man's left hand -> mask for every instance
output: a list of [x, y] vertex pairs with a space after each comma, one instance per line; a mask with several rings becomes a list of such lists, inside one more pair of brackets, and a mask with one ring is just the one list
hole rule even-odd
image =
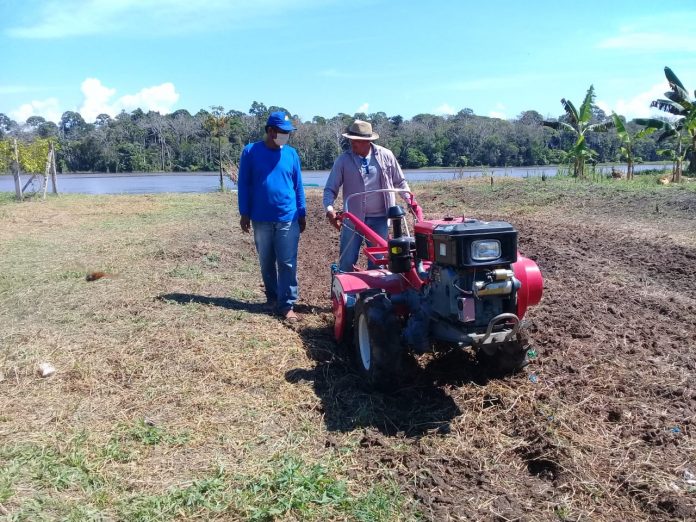
[[303, 233], [305, 231], [306, 227], [306, 217], [299, 217], [298, 220], [299, 227], [300, 233]]

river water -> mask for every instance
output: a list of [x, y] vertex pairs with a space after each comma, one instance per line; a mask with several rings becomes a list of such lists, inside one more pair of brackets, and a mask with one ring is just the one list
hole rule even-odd
[[[63, 193], [106, 194], [141, 194], [170, 192], [177, 193], [194, 193], [213, 192], [219, 190], [219, 175], [216, 171], [193, 174], [167, 173], [112, 174], [58, 174], [58, 192]], [[404, 170], [405, 178], [411, 182], [420, 182], [473, 178], [486, 176], [523, 178], [528, 177], [554, 176], [557, 172], [557, 167], [510, 167], [512, 168], [460, 169], [430, 169]], [[305, 187], [323, 187], [328, 177], [329, 171], [307, 171], [302, 173]], [[0, 192], [14, 192], [15, 188], [12, 176], [0, 176]], [[648, 169], [664, 168], [668, 165], [635, 165], [635, 172]], [[43, 177], [37, 177], [27, 190], [38, 190]], [[236, 188], [228, 178], [224, 178], [225, 189], [232, 190]], [[606, 173], [611, 172], [611, 167], [598, 167], [599, 172]], [[30, 176], [22, 175], [22, 186], [28, 181]], [[614, 167], [625, 172], [625, 166]], [[49, 193], [51, 188], [49, 180]]]

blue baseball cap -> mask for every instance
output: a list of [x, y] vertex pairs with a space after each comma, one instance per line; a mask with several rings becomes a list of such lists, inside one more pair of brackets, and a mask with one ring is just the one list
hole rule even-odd
[[270, 114], [266, 123], [266, 126], [274, 127], [286, 132], [295, 131], [296, 129], [292, 124], [289, 116], [285, 112], [281, 111], [277, 111]]

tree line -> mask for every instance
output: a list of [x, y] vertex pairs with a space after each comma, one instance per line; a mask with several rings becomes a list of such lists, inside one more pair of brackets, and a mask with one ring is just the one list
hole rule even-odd
[[[263, 139], [265, 121], [271, 111], [282, 110], [294, 114], [284, 107], [270, 106], [255, 101], [246, 113], [217, 106], [192, 114], [183, 109], [167, 114], [137, 109], [129, 113], [124, 111], [113, 118], [101, 113], [94, 122], [86, 122], [78, 112], [66, 111], [57, 123], [33, 115], [22, 125], [4, 114], [0, 114], [0, 141], [48, 139], [55, 143], [57, 164], [60, 172], [182, 172], [215, 171], [227, 165], [235, 165], [245, 144]], [[317, 116], [308, 121], [292, 116], [297, 130], [291, 137], [291, 145], [298, 150], [304, 170], [329, 170], [335, 159], [347, 145], [341, 135], [355, 118], [369, 121], [380, 136], [378, 143], [392, 150], [404, 168], [444, 167], [457, 168], [473, 166], [512, 167], [572, 163], [578, 137], [572, 125], [550, 126], [536, 110], [523, 111], [516, 119], [506, 120], [477, 115], [470, 109], [464, 109], [453, 115], [419, 114], [408, 120], [398, 115], [390, 116], [383, 112], [347, 114], [341, 113], [329, 118]], [[591, 162], [621, 162], [626, 140], [614, 128], [607, 132], [583, 134], [583, 141], [592, 152]], [[631, 144], [632, 157], [636, 162], [663, 160], [657, 134], [638, 134], [642, 126], [621, 117], [621, 130], [637, 137]], [[609, 116], [593, 104], [588, 104], [586, 117], [588, 125], [607, 121]], [[571, 123], [568, 112], [554, 121]]]

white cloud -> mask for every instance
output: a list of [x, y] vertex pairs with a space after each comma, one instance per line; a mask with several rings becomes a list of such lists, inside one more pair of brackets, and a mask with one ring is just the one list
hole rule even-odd
[[597, 47], [607, 49], [621, 49], [637, 51], [665, 51], [688, 52], [696, 52], [696, 36], [689, 34], [677, 35], [679, 34], [652, 32], [633, 32], [627, 31], [622, 34], [602, 40], [598, 43]]
[[49, 98], [44, 100], [35, 100], [25, 104], [23, 104], [15, 110], [9, 112], [9, 116], [17, 122], [25, 122], [30, 116], [40, 116], [49, 121], [58, 122], [62, 115], [57, 98]]
[[99, 114], [105, 113], [113, 116], [116, 111], [115, 107], [108, 103], [110, 98], [116, 93], [116, 89], [111, 89], [106, 87], [101, 84], [100, 80], [93, 78], [89, 78], [82, 82], [81, 88], [84, 98], [83, 104], [79, 112], [87, 122], [93, 122]]
[[133, 0], [114, 0], [107, 2], [96, 0], [68, 0], [62, 2], [58, 0], [49, 0], [41, 5], [39, 12], [33, 13], [32, 19], [35, 23], [29, 26], [11, 28], [6, 32], [12, 37], [46, 39], [98, 34], [110, 32], [118, 25], [122, 15], [134, 5]]
[[145, 88], [133, 95], [126, 95], [118, 99], [116, 105], [119, 113], [121, 109], [129, 111], [139, 108], [146, 112], [150, 110], [162, 113], [169, 113], [179, 99], [179, 95], [176, 91], [175, 86], [169, 82], [156, 86]]
[[[209, 31], [213, 29], [229, 29], [232, 25], [254, 21], [268, 23], [270, 13], [280, 15], [292, 10], [299, 10], [323, 5], [326, 0], [297, 0], [290, 2], [283, 0], [236, 0], [232, 2], [225, 0], [127, 0], [43, 0], [35, 12], [31, 13], [32, 24], [8, 29], [7, 35], [18, 38], [45, 39], [124, 33], [151, 36], [155, 34], [180, 34], [184, 31]], [[36, 3], [27, 3], [31, 6]]]
[[[158, 85], [144, 88], [134, 94], [128, 94], [112, 100], [117, 91], [102, 84], [100, 80], [95, 78], [88, 78], [81, 83], [81, 90], [84, 98], [82, 104], [78, 110], [86, 122], [94, 122], [99, 114], [107, 114], [113, 117], [123, 110], [129, 112], [140, 107], [144, 112], [153, 111], [163, 114], [171, 113], [180, 97], [171, 81]], [[36, 100], [22, 105], [8, 114], [17, 121], [24, 122], [28, 117], [36, 115], [41, 116], [50, 121], [59, 122], [64, 112], [57, 98], [49, 98], [45, 100]]]
[[145, 88], [134, 94], [128, 94], [109, 102], [116, 93], [116, 89], [109, 88], [103, 85], [100, 80], [93, 78], [88, 78], [81, 84], [81, 89], [84, 96], [84, 100], [79, 112], [87, 122], [93, 122], [99, 114], [105, 113], [114, 116], [123, 110], [129, 112], [140, 107], [144, 112], [153, 111], [165, 114], [171, 112], [179, 97], [174, 85], [169, 82], [156, 86]]
[[650, 117], [658, 115], [664, 116], [668, 114], [654, 108], [650, 108], [650, 103], [654, 100], [660, 98], [664, 98], [664, 92], [668, 90], [667, 84], [663, 82], [654, 85], [647, 91], [640, 93], [629, 99], [624, 99], [620, 98], [611, 104], [605, 100], [597, 100], [596, 105], [604, 111], [608, 116], [612, 111], [620, 115], [624, 116], [629, 120], [640, 117]]
[[505, 112], [506, 108], [503, 104], [499, 102], [495, 106], [494, 110], [489, 111], [488, 116], [492, 118], [506, 119], [506, 114]]
[[358, 108], [356, 112], [359, 113], [365, 113], [367, 114], [369, 106], [369, 103], [366, 102], [361, 105]]
[[434, 114], [439, 115], [453, 115], [456, 113], [455, 109], [450, 106], [449, 104], [445, 103], [434, 109]]
[[21, 85], [0, 85], [0, 95], [17, 94], [21, 94], [23, 93], [39, 91], [39, 89], [35, 88], [26, 87]]

